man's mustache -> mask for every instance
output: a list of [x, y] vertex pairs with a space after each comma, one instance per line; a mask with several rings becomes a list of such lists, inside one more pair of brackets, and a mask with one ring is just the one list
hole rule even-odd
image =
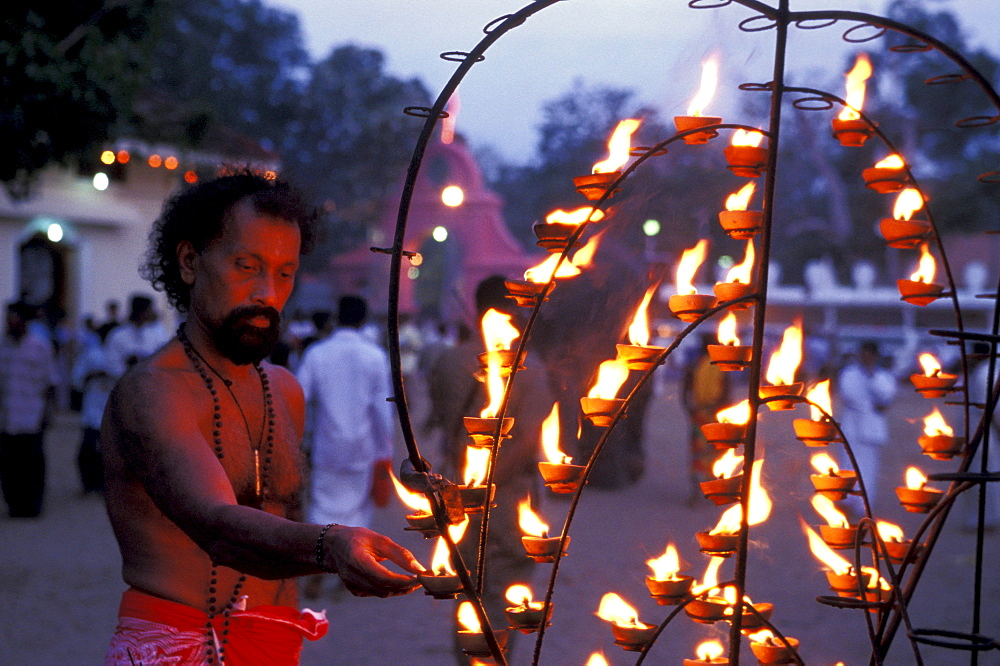
[[242, 324], [256, 317], [265, 317], [269, 323], [269, 327], [275, 327], [279, 326], [281, 317], [279, 312], [275, 308], [268, 306], [240, 306], [231, 311], [226, 318], [226, 323], [231, 324]]

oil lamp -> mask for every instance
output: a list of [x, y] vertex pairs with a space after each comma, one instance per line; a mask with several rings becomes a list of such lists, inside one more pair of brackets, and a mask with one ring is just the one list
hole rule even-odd
[[[708, 532], [697, 532], [696, 537], [702, 552], [714, 556], [729, 557], [736, 551], [742, 516], [742, 504], [736, 504], [725, 511], [714, 528]], [[747, 519], [748, 525], [756, 525], [765, 521], [770, 514], [772, 503], [768, 495], [761, 485], [760, 478], [763, 459], [758, 459], [752, 464]]]
[[[755, 288], [751, 283], [753, 266], [755, 259], [755, 253], [752, 239], [748, 239], [744, 259], [741, 263], [733, 266], [728, 272], [725, 281], [716, 283], [712, 289], [720, 302], [735, 301], [750, 295], [755, 292]], [[730, 311], [746, 310], [749, 306], [749, 302], [730, 303], [727, 307]]]
[[871, 567], [863, 567], [863, 569], [871, 574], [870, 578], [864, 592], [864, 596], [865, 600], [874, 604], [869, 608], [869, 612], [874, 613], [879, 612], [880, 608], [886, 605], [891, 601], [894, 590], [892, 585], [881, 576], [875, 568]]
[[[806, 533], [812, 554], [828, 567], [825, 571], [831, 590], [837, 593], [840, 597], [859, 598], [859, 577], [853, 566], [843, 557], [830, 548], [822, 538], [803, 521], [801, 521], [802, 529]], [[865, 572], [861, 573], [861, 588], [867, 586], [869, 575]]]
[[921, 244], [921, 253], [917, 270], [907, 279], [897, 279], [898, 288], [901, 295], [901, 300], [920, 306], [926, 306], [941, 296], [944, 289], [943, 285], [933, 283], [936, 270], [936, 263], [928, 248], [927, 242]]
[[[463, 628], [457, 631], [459, 645], [465, 654], [471, 657], [488, 657], [492, 655], [483, 632], [482, 627], [473, 605], [468, 601], [464, 601], [459, 604], [457, 611], [458, 622]], [[495, 630], [493, 634], [498, 645], [503, 649], [506, 644], [508, 635], [505, 630]]]
[[916, 558], [922, 549], [921, 544], [914, 545], [912, 540], [905, 539], [903, 529], [897, 525], [884, 521], [877, 521], [876, 526], [879, 535], [886, 547], [890, 562], [894, 564], [901, 564], [909, 558]]
[[677, 318], [686, 323], [694, 322], [709, 309], [715, 306], [717, 301], [716, 297], [712, 295], [698, 294], [693, 282], [694, 277], [706, 257], [708, 246], [708, 240], [702, 239], [693, 247], [683, 251], [676, 270], [676, 284], [677, 294], [671, 296], [668, 302], [668, 307]]
[[816, 494], [811, 499], [812, 506], [828, 523], [819, 526], [820, 534], [825, 543], [832, 548], [842, 550], [854, 547], [857, 536], [857, 526], [850, 525], [846, 516], [835, 507], [832, 500], [821, 494]]
[[463, 421], [467, 431], [476, 447], [490, 447], [496, 444], [494, 437], [499, 426], [501, 431], [501, 438], [505, 437], [513, 425], [513, 419], [506, 417], [501, 425], [496, 416], [502, 400], [506, 384], [514, 359], [514, 354], [509, 348], [514, 339], [521, 334], [510, 322], [512, 316], [491, 308], [484, 313], [481, 324], [483, 337], [487, 351], [479, 356], [480, 363], [485, 365], [483, 376], [487, 389], [488, 403], [478, 417], [465, 417]]
[[896, 487], [895, 491], [904, 509], [909, 512], [918, 513], [928, 513], [940, 500], [943, 495], [943, 491], [934, 488], [926, 487], [927, 477], [917, 468], [912, 466], [907, 468], [905, 475], [905, 486]]
[[717, 505], [723, 505], [738, 502], [740, 498], [740, 491], [743, 479], [742, 474], [736, 474], [737, 469], [743, 464], [744, 456], [735, 454], [735, 449], [726, 449], [725, 453], [713, 463], [712, 472], [715, 478], [698, 484], [706, 498], [711, 500]]
[[924, 434], [918, 437], [918, 441], [923, 453], [936, 460], [949, 460], [955, 455], [962, 452], [962, 443], [960, 439], [954, 436], [954, 432], [936, 406], [931, 413], [924, 417]]
[[618, 359], [625, 361], [629, 370], [647, 371], [652, 368], [656, 360], [664, 349], [663, 347], [647, 345], [650, 337], [648, 315], [648, 307], [659, 286], [659, 280], [647, 289], [634, 315], [628, 330], [628, 336], [630, 344], [616, 344]]
[[424, 495], [412, 492], [403, 485], [390, 470], [389, 475], [398, 496], [405, 505], [414, 510], [414, 513], [405, 515], [405, 519], [409, 525], [409, 530], [420, 531], [424, 538], [432, 538], [440, 535], [429, 501]]
[[585, 666], [610, 666], [607, 660], [601, 652], [596, 652], [591, 654], [586, 663]]
[[873, 135], [873, 128], [859, 115], [864, 103], [866, 88], [866, 82], [872, 73], [872, 67], [868, 55], [860, 52], [853, 67], [846, 75], [846, 105], [837, 118], [832, 120], [833, 135], [844, 147], [860, 147]]
[[830, 442], [840, 440], [835, 426], [820, 409], [828, 414], [832, 414], [832, 404], [830, 394], [830, 379], [817, 382], [804, 396], [812, 403], [810, 407], [811, 419], [793, 419], [793, 427], [797, 438], [807, 446], [814, 447], [827, 446]]
[[537, 223], [533, 225], [533, 230], [537, 238], [537, 245], [552, 253], [562, 253], [567, 247], [569, 237], [573, 235], [583, 222], [597, 222], [605, 218], [604, 212], [591, 206], [584, 206], [571, 211], [556, 209], [547, 215], [544, 223]]
[[938, 398], [943, 397], [952, 390], [957, 380], [957, 375], [950, 374], [942, 372], [942, 367], [935, 357], [929, 353], [923, 353], [919, 355], [918, 360], [924, 372], [920, 374], [915, 373], [910, 375], [910, 380], [917, 392], [921, 393], [926, 398]]
[[731, 144], [724, 149], [723, 153], [728, 163], [727, 168], [739, 177], [754, 178], [759, 177], [766, 168], [768, 154], [767, 149], [760, 147], [764, 135], [758, 131], [749, 131], [738, 129], [732, 135]]
[[752, 180], [736, 192], [728, 196], [725, 203], [725, 209], [718, 214], [720, 223], [724, 231], [734, 239], [749, 239], [759, 232], [762, 227], [763, 212], [747, 210], [756, 187]]
[[[803, 389], [803, 383], [794, 381], [795, 375], [802, 358], [802, 327], [801, 320], [797, 320], [785, 330], [779, 348], [772, 354], [765, 377], [771, 385], [760, 385], [759, 390], [759, 396], [763, 399], [781, 395], [800, 395]], [[773, 400], [766, 403], [772, 411], [794, 409], [796, 402], [791, 400]]]
[[615, 644], [628, 651], [641, 651], [650, 643], [657, 629], [656, 625], [645, 624], [639, 620], [636, 610], [615, 593], [609, 592], [602, 597], [596, 616], [610, 623], [615, 640]]
[[661, 557], [647, 560], [646, 564], [651, 568], [654, 574], [645, 578], [646, 585], [651, 595], [659, 605], [679, 605], [687, 596], [694, 581], [693, 577], [678, 574], [680, 566], [678, 554], [674, 545], [670, 543]]
[[[554, 562], [559, 554], [560, 537], [549, 537], [549, 528], [531, 508], [531, 501], [529, 497], [518, 503], [518, 514], [519, 526], [525, 534], [521, 539], [524, 548], [528, 557], [532, 558], [536, 562]], [[571, 537], [567, 536], [566, 543], [568, 548]], [[566, 555], [565, 550], [562, 555]]]
[[811, 464], [817, 473], [810, 475], [810, 479], [816, 491], [830, 500], [843, 500], [848, 493], [852, 492], [857, 481], [857, 474], [852, 470], [840, 470], [832, 457], [825, 453], [818, 453], [811, 457]]
[[602, 362], [599, 367], [597, 381], [586, 397], [581, 398], [581, 406], [584, 414], [596, 427], [608, 427], [623, 407], [625, 401], [616, 397], [618, 391], [627, 379], [629, 370], [626, 362], [620, 359], [615, 359]]
[[[773, 604], [767, 602], [753, 603], [748, 595], [743, 596], [744, 605], [752, 606], [755, 612], [743, 612], [740, 631], [749, 632], [755, 631], [765, 626], [764, 621], [770, 619], [773, 613]], [[723, 591], [723, 595], [727, 602], [727, 607], [723, 610], [724, 620], [731, 622], [734, 615], [737, 602], [737, 591], [735, 586], [727, 586]]]
[[[630, 149], [631, 135], [640, 127], [641, 121], [636, 119], [626, 119], [619, 122], [608, 142], [609, 155], [607, 159], [595, 164], [590, 175], [573, 178], [576, 189], [589, 200], [594, 201], [599, 200], [611, 186], [621, 175], [620, 169], [628, 160]], [[613, 190], [608, 196], [615, 195]]]
[[547, 459], [538, 463], [539, 470], [547, 487], [557, 493], [572, 493], [578, 488], [585, 466], [572, 464], [572, 458], [564, 454], [559, 447], [560, 432], [559, 423], [559, 405], [557, 401], [543, 423], [540, 436], [543, 452]]
[[525, 634], [537, 631], [544, 625], [548, 625], [551, 618], [552, 610], [551, 603], [546, 610], [544, 601], [533, 601], [531, 589], [522, 584], [510, 585], [505, 594], [507, 601], [512, 605], [505, 608], [505, 614], [510, 624], [510, 629], [520, 631]]
[[904, 188], [907, 181], [905, 169], [905, 162], [899, 154], [891, 154], [871, 167], [863, 170], [862, 175], [867, 187], [879, 193], [889, 193], [898, 192]]
[[684, 607], [685, 614], [693, 620], [703, 624], [711, 624], [723, 620], [729, 603], [725, 597], [722, 589], [718, 587], [718, 571], [725, 558], [720, 556], [712, 556], [706, 568], [702, 582], [693, 587], [691, 593], [696, 597]]
[[741, 402], [717, 412], [718, 422], [703, 424], [700, 428], [708, 443], [712, 444], [716, 449], [735, 448], [745, 442], [746, 436], [746, 426], [751, 416], [749, 400], [745, 399]]
[[490, 367], [497, 367], [501, 378], [509, 375], [515, 359], [516, 351], [511, 349], [513, 341], [520, 337], [520, 331], [511, 323], [512, 315], [490, 308], [484, 314], [481, 320], [481, 330], [486, 351], [478, 355], [481, 372], [482, 376], [489, 377]]
[[763, 629], [749, 635], [751, 651], [761, 664], [774, 664], [795, 663], [794, 653], [800, 642], [796, 639], [789, 636], [784, 639], [777, 637], [768, 629]]
[[466, 462], [464, 470], [464, 479], [465, 485], [457, 487], [466, 513], [481, 513], [486, 503], [491, 502], [495, 493], [496, 486], [492, 483], [488, 489], [485, 483], [488, 476], [490, 450], [485, 448], [466, 446]]
[[729, 660], [722, 656], [725, 651], [723, 646], [717, 641], [712, 640], [703, 642], [696, 647], [695, 651], [696, 659], [683, 659], [683, 666], [728, 666]]
[[[462, 589], [462, 583], [451, 563], [449, 550], [444, 537], [438, 537], [432, 556], [430, 571], [416, 574], [418, 580], [424, 588], [426, 594], [438, 599], [454, 598]], [[453, 543], [457, 544], [463, 537], [469, 522], [467, 516], [463, 522], [448, 527], [448, 531]]]
[[548, 295], [554, 287], [546, 291], [547, 284], [554, 278], [572, 278], [581, 274], [581, 269], [589, 266], [597, 249], [602, 233], [597, 233], [587, 243], [568, 260], [560, 262], [561, 254], [551, 254], [541, 263], [526, 270], [524, 274], [524, 280], [504, 280], [509, 293], [508, 297], [514, 300], [517, 305], [523, 307], [534, 307], [539, 297], [548, 300]]
[[[714, 95], [718, 82], [718, 63], [717, 58], [713, 56], [703, 61], [699, 90], [687, 108], [687, 115], [674, 117], [675, 126], [679, 132], [683, 132], [713, 125], [721, 124], [721, 117], [709, 116], [702, 115], [703, 110], [709, 103]], [[710, 139], [718, 136], [718, 132], [713, 129], [700, 132], [694, 132], [684, 137], [684, 142], [690, 145], [707, 143]]]
[[931, 234], [931, 226], [927, 221], [912, 219], [914, 214], [923, 208], [924, 200], [919, 190], [912, 188], [905, 188], [897, 196], [893, 211], [893, 217], [881, 219], [879, 225], [880, 232], [890, 247], [902, 249], [914, 249], [921, 245]]
[[733, 312], [728, 312], [726, 316], [721, 320], [718, 329], [718, 338], [720, 345], [707, 345], [707, 349], [712, 365], [723, 371], [741, 371], [747, 368], [750, 362], [752, 354], [752, 347], [748, 345], [741, 345], [736, 332], [737, 319]]

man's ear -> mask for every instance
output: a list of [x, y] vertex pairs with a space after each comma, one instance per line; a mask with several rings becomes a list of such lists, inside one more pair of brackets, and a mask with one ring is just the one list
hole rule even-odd
[[181, 279], [189, 286], [194, 284], [196, 264], [199, 258], [199, 254], [190, 241], [185, 240], [178, 243], [176, 252]]

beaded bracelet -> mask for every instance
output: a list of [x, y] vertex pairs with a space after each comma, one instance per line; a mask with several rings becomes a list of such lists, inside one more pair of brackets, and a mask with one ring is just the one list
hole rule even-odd
[[324, 563], [324, 539], [329, 529], [333, 526], [338, 525], [335, 523], [328, 523], [322, 529], [316, 543], [315, 549], [316, 565], [322, 570], [327, 573], [337, 573], [336, 569], [328, 568]]

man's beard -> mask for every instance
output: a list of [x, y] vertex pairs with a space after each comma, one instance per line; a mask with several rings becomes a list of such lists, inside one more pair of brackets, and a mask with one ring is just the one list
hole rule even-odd
[[[268, 356], [280, 338], [280, 314], [275, 308], [264, 306], [242, 306], [231, 311], [217, 328], [212, 330], [212, 339], [218, 351], [224, 356], [237, 365], [256, 364]], [[249, 324], [250, 320], [259, 316], [267, 318], [269, 323], [267, 327], [260, 327]]]

